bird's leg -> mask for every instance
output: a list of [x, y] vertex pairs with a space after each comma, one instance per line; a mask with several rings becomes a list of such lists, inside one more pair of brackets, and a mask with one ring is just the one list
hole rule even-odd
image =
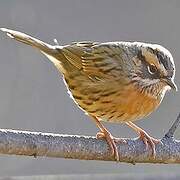
[[155, 157], [156, 155], [155, 144], [157, 144], [161, 142], [161, 141], [152, 137], [145, 131], [133, 123], [131, 122], [127, 122], [125, 123], [139, 134], [139, 138], [143, 141], [146, 147], [146, 149], [148, 148], [148, 144], [149, 144], [152, 150], [152, 156]]
[[99, 139], [106, 139], [106, 140], [109, 145], [113, 155], [114, 155], [116, 161], [119, 161], [119, 156], [117, 147], [115, 143], [118, 141], [119, 142], [123, 142], [123, 143], [127, 142], [123, 139], [118, 138], [114, 138], [111, 134], [104, 126], [96, 117], [92, 116], [93, 119], [97, 126], [100, 130], [101, 131], [97, 133], [96, 136]]

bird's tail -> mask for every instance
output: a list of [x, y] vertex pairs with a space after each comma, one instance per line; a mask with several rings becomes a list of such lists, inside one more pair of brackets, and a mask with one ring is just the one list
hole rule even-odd
[[55, 48], [55, 46], [53, 46], [42, 41], [28, 35], [27, 34], [12, 30], [5, 28], [0, 28], [0, 30], [6, 33], [9, 37], [26, 44], [36, 48], [45, 53], [50, 55], [56, 51]]
[[54, 63], [54, 64], [60, 72], [64, 73], [69, 67], [69, 64], [64, 56], [61, 52], [61, 50], [63, 46], [56, 45], [54, 46], [46, 43], [42, 41], [24, 33], [12, 30], [5, 28], [0, 28], [0, 30], [6, 33], [9, 37], [26, 44], [31, 46], [37, 49], [43, 53], [50, 61]]

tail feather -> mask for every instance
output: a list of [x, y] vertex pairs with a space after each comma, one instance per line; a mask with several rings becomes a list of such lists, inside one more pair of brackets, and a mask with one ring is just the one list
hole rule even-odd
[[0, 28], [0, 30], [4, 32], [11, 38], [26, 44], [31, 46], [37, 49], [42, 53], [55, 65], [58, 70], [64, 74], [67, 70], [68, 72], [71, 67], [72, 67], [63, 54], [62, 52], [61, 54], [61, 48], [62, 50], [63, 46], [59, 46], [56, 39], [56, 45], [53, 46], [31, 36], [24, 33], [12, 30], [5, 28]]
[[53, 46], [44, 42], [33, 37], [28, 35], [27, 34], [12, 30], [5, 28], [0, 28], [0, 30], [6, 33], [9, 37], [26, 44], [36, 48], [45, 53], [51, 55], [56, 52], [55, 46]]

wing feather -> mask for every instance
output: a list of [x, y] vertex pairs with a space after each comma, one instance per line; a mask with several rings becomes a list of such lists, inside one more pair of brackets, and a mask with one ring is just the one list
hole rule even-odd
[[119, 77], [123, 75], [122, 68], [122, 61], [123, 63], [122, 54], [122, 49], [119, 47], [114, 45], [114, 46], [107, 44], [109, 43], [103, 44], [92, 42], [82, 42], [78, 43], [75, 43], [71, 45], [65, 46], [63, 47], [62, 51], [64, 55], [72, 65], [81, 70], [85, 73], [92, 78], [104, 80], [102, 79], [110, 79]]

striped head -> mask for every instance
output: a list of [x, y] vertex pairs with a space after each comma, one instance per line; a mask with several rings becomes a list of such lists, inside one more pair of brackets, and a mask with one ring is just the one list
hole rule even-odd
[[175, 70], [175, 66], [172, 55], [171, 54], [168, 50], [161, 46], [160, 45], [152, 44], [140, 43], [136, 42], [130, 44], [129, 49], [133, 55], [134, 53], [135, 55], [132, 59], [134, 66], [133, 70], [130, 73], [131, 79], [132, 81], [141, 91], [153, 96], [157, 98], [162, 98], [167, 90], [171, 88], [177, 90], [176, 84], [174, 82]]

